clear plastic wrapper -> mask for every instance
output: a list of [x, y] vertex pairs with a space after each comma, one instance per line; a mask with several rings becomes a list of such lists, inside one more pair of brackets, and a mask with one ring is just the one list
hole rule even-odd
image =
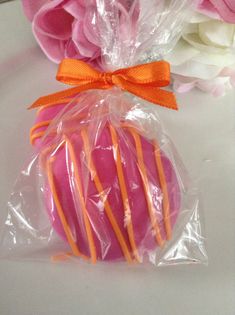
[[[33, 156], [18, 178], [8, 204], [8, 213], [1, 239], [1, 256], [6, 257], [59, 260], [80, 258], [94, 263], [98, 261], [110, 262], [123, 261], [130, 263], [150, 262], [158, 266], [183, 263], [205, 263], [207, 259], [200, 220], [199, 209], [200, 204], [197, 191], [192, 184], [172, 143], [162, 128], [157, 113], [157, 106], [149, 104], [132, 95], [125, 94], [120, 88], [115, 87], [107, 90], [97, 90], [80, 93], [71, 99], [44, 107], [39, 110], [35, 126], [31, 129], [31, 139], [35, 149]], [[126, 3], [129, 8], [127, 21], [120, 21], [116, 1], [96, 0], [97, 10], [94, 20], [99, 31], [102, 47], [104, 68], [110, 71], [114, 69], [138, 64], [144, 60], [160, 59], [172, 46], [175, 39], [179, 36], [190, 1], [130, 1]], [[156, 51], [156, 44], [158, 48], [158, 56], [153, 57], [150, 51]], [[128, 23], [130, 16], [134, 23]], [[124, 24], [125, 30], [120, 29]]]

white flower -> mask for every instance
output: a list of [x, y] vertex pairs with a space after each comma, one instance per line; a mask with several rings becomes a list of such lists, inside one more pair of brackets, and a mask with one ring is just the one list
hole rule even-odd
[[171, 64], [171, 71], [173, 75], [174, 87], [178, 92], [186, 92], [195, 86], [201, 89], [212, 93], [217, 96], [222, 95], [233, 86], [235, 86], [235, 24], [229, 24], [219, 20], [212, 19], [206, 16], [196, 13], [185, 30], [181, 38], [172, 52], [165, 57]]

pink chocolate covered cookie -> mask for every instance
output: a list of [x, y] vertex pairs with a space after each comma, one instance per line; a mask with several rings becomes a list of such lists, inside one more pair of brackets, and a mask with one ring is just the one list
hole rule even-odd
[[[173, 228], [175, 224], [180, 207], [180, 189], [173, 166], [170, 161], [160, 149], [157, 141], [145, 138], [133, 125], [119, 122], [114, 124], [109, 118], [104, 118], [99, 125], [85, 122], [81, 120], [64, 123], [55, 136], [51, 131], [51, 140], [40, 143], [40, 137], [34, 137], [35, 143], [40, 149], [41, 165], [44, 176], [44, 195], [47, 211], [53, 227], [57, 233], [70, 247], [73, 254], [95, 262], [99, 260], [125, 260], [129, 262], [148, 260], [156, 253], [156, 249], [163, 247], [165, 242], [171, 238]], [[38, 126], [51, 119], [60, 109], [56, 106], [42, 111], [39, 115], [37, 121]], [[43, 133], [47, 125], [34, 129], [32, 135]]]

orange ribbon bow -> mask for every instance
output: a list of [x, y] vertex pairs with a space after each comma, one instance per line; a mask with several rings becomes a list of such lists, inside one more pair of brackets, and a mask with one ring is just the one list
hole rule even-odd
[[75, 87], [40, 98], [29, 108], [44, 106], [61, 101], [65, 98], [73, 96], [81, 92], [93, 89], [109, 89], [114, 86], [116, 86], [137, 96], [150, 102], [172, 109], [177, 109], [177, 105], [175, 97], [173, 93], [160, 88], [170, 85], [170, 66], [168, 62], [164, 61], [159, 61], [127, 68], [117, 70], [113, 72], [101, 72], [96, 70], [89, 65], [82, 61], [71, 59], [64, 59], [60, 64], [57, 75], [57, 80], [69, 85], [75, 85]]

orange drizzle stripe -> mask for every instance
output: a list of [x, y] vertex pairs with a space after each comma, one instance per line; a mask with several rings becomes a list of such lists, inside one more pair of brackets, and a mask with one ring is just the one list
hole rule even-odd
[[151, 223], [153, 228], [156, 233], [156, 239], [158, 244], [162, 247], [164, 243], [163, 239], [162, 239], [160, 230], [157, 218], [155, 214], [154, 213], [154, 207], [153, 207], [151, 195], [149, 186], [147, 173], [146, 168], [144, 163], [144, 159], [141, 141], [139, 134], [137, 134], [133, 128], [129, 127], [129, 129], [134, 139], [136, 148], [138, 164], [143, 184], [146, 200]]
[[48, 147], [44, 148], [40, 151], [39, 158], [39, 163], [40, 167], [42, 167], [45, 171], [47, 167], [46, 163], [48, 160], [47, 154], [48, 155], [50, 151], [53, 152], [53, 150], [57, 147], [54, 145], [49, 145]]
[[32, 135], [30, 135], [30, 142], [33, 146], [35, 140], [39, 138], [44, 136], [45, 132], [46, 131], [42, 131], [37, 133], [36, 133]]
[[[30, 131], [30, 143], [33, 145], [36, 139], [40, 138], [44, 136], [47, 130], [43, 130], [45, 131], [36, 132], [38, 133], [33, 133], [33, 135]], [[71, 128], [66, 131], [73, 132], [75, 130], [76, 130], [77, 127], [72, 129]], [[57, 131], [53, 131], [50, 133], [57, 134]]]
[[[46, 131], [46, 129], [37, 133], [33, 134], [35, 130], [44, 126], [49, 126], [52, 121], [53, 120], [48, 120], [36, 124], [31, 128], [30, 133], [30, 142], [33, 146], [35, 140], [38, 138], [42, 137]], [[81, 114], [76, 116], [78, 117], [76, 118], [81, 119], [85, 117], [85, 114]], [[75, 129], [76, 131], [77, 126], [74, 128], [70, 128], [66, 131], [73, 132]], [[55, 130], [54, 133], [57, 133]]]
[[[53, 120], [47, 120], [36, 124], [31, 128], [30, 133], [30, 142], [33, 146], [35, 140], [39, 138], [44, 136], [44, 134], [46, 131], [46, 129], [37, 133], [36, 132], [34, 136], [33, 134], [36, 129], [46, 126], [49, 126], [52, 121]], [[77, 118], [75, 119], [82, 119], [86, 117], [87, 113], [81, 113], [75, 117]], [[68, 129], [67, 131], [72, 132], [74, 131], [74, 128], [70, 128], [72, 129]], [[40, 106], [39, 111], [43, 109], [43, 107], [41, 107]], [[50, 106], [55, 105], [59, 105], [57, 104], [53, 104]], [[68, 99], [68, 101], [74, 99], [70, 98], [72, 99]], [[75, 130], [77, 127], [76, 125]], [[99, 113], [98, 110], [97, 113]], [[95, 114], [94, 112], [93, 114]]]
[[85, 200], [84, 200], [82, 184], [80, 178], [77, 163], [77, 161], [73, 146], [69, 139], [65, 136], [65, 140], [67, 144], [70, 157], [74, 167], [75, 183], [80, 201], [83, 215], [84, 222], [88, 240], [91, 257], [92, 262], [96, 264], [97, 259], [96, 254], [96, 249], [92, 233], [91, 225], [90, 224], [86, 207]]
[[50, 124], [52, 120], [46, 120], [48, 121], [43, 121], [36, 124], [30, 129], [30, 134], [31, 136], [34, 132], [36, 130], [43, 127], [49, 126], [49, 124]]
[[82, 130], [81, 131], [81, 135], [83, 140], [85, 153], [86, 158], [88, 162], [88, 167], [93, 179], [98, 192], [99, 192], [100, 197], [104, 205], [105, 211], [113, 229], [119, 242], [121, 248], [123, 252], [124, 256], [129, 263], [133, 262], [132, 261], [131, 255], [129, 251], [128, 247], [116, 220], [112, 212], [112, 210], [106, 195], [105, 195], [103, 187], [101, 182], [99, 178], [94, 164], [91, 155], [90, 146], [88, 137], [87, 133], [84, 129]]
[[[35, 133], [32, 135], [30, 135], [30, 142], [33, 146], [35, 140], [44, 136], [47, 130], [46, 130], [39, 132]], [[73, 132], [77, 129], [75, 128], [70, 128], [65, 131], [72, 132]], [[50, 134], [57, 134], [57, 131], [55, 130], [53, 131], [51, 131]]]
[[55, 158], [49, 158], [46, 165], [48, 180], [49, 184], [56, 207], [58, 214], [64, 230], [66, 237], [74, 255], [76, 256], [80, 256], [82, 255], [79, 250], [77, 245], [73, 238], [72, 232], [69, 225], [68, 224], [61, 205], [60, 202], [57, 192], [55, 184], [54, 179], [52, 168], [52, 163]]
[[[35, 133], [32, 135], [30, 135], [30, 142], [33, 146], [35, 140], [44, 136], [47, 130], [46, 130], [39, 132]], [[73, 132], [77, 129], [76, 128], [70, 129], [72, 128], [65, 130], [69, 132]], [[50, 135], [51, 134], [57, 134], [57, 131], [51, 131]]]
[[[44, 160], [45, 158], [47, 163], [48, 160], [46, 159], [46, 155], [49, 154], [50, 150], [52, 152], [56, 147], [56, 145], [50, 145], [50, 146], [43, 150], [42, 151], [40, 154], [39, 159], [39, 164], [45, 167], [45, 168], [48, 166], [44, 165]], [[59, 255], [55, 255], [51, 257], [52, 261], [60, 261], [59, 257], [57, 260], [57, 256]], [[90, 258], [87, 256], [81, 253], [80, 256], [82, 258], [85, 260], [89, 260]], [[66, 253], [60, 254], [63, 255], [68, 256], [68, 257], [73, 255], [72, 253], [68, 252]], [[64, 144], [64, 140], [62, 144], [63, 146]]]
[[122, 166], [121, 157], [120, 151], [118, 143], [118, 139], [117, 134], [115, 128], [111, 125], [109, 125], [112, 141], [114, 149], [114, 158], [116, 166], [119, 183], [122, 197], [123, 205], [125, 212], [125, 218], [127, 218], [127, 230], [132, 250], [137, 261], [140, 262], [141, 260], [139, 256], [137, 247], [135, 241], [133, 223], [132, 225], [131, 211], [129, 201], [126, 184], [123, 170]]
[[163, 195], [163, 211], [164, 223], [166, 231], [167, 238], [168, 240], [171, 239], [172, 233], [171, 225], [170, 221], [169, 210], [170, 206], [169, 205], [169, 199], [167, 185], [164, 170], [162, 162], [161, 154], [159, 146], [156, 140], [153, 142], [154, 146], [154, 152], [156, 165], [158, 172], [159, 176], [159, 180], [161, 188]]

